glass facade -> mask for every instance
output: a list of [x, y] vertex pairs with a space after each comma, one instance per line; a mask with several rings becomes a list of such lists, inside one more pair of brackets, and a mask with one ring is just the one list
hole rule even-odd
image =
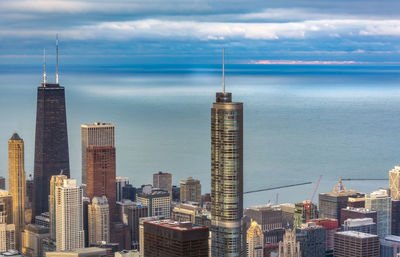
[[212, 252], [212, 256], [216, 257], [223, 256], [244, 256], [245, 250], [243, 214], [243, 104], [231, 102], [231, 93], [217, 93], [216, 101], [213, 105], [211, 112], [211, 199], [212, 203], [211, 210]]

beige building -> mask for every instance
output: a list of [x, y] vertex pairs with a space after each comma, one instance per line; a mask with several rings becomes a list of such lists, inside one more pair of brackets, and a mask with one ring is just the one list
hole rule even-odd
[[164, 173], [160, 171], [160, 172], [153, 174], [153, 187], [156, 188], [162, 189], [168, 191], [169, 194], [172, 200], [172, 174], [168, 173]]
[[55, 197], [56, 187], [64, 185], [63, 184], [63, 180], [67, 179], [67, 176], [63, 175], [55, 175], [57, 176], [52, 176], [50, 181], [50, 185], [49, 206], [50, 226], [50, 236], [52, 240], [56, 240], [56, 206]]
[[7, 190], [0, 190], [0, 223], [12, 224], [13, 222], [13, 214], [12, 201], [12, 197]]
[[247, 231], [247, 236], [246, 240], [247, 244], [248, 257], [264, 257], [264, 253], [263, 249], [264, 243], [264, 236], [261, 230], [260, 226], [257, 222], [252, 220], [249, 228]]
[[185, 180], [181, 180], [180, 183], [180, 200], [183, 201], [201, 202], [201, 185], [199, 180], [194, 179], [190, 177]]
[[101, 197], [93, 197], [92, 202], [88, 207], [88, 213], [89, 245], [94, 244], [100, 241], [103, 241], [107, 243], [110, 242], [110, 222], [109, 207], [107, 199], [104, 195]]
[[43, 252], [42, 246], [43, 240], [48, 238], [50, 236], [49, 229], [45, 227], [38, 225], [30, 224], [25, 227], [24, 233], [23, 231], [22, 234], [22, 253], [27, 256], [32, 257], [42, 257], [44, 253]]
[[4, 224], [0, 224], [0, 252], [8, 251], [9, 250], [16, 249], [16, 240], [15, 225], [13, 224], [6, 224], [2, 223]]
[[394, 200], [400, 200], [400, 166], [395, 166], [394, 169], [390, 170], [389, 173], [389, 185], [391, 192], [391, 198]]
[[8, 169], [9, 193], [11, 194], [13, 203], [13, 222], [15, 225], [15, 232], [16, 249], [21, 250], [21, 233], [24, 229], [25, 223], [25, 208], [24, 204], [25, 200], [25, 192], [26, 180], [24, 166], [24, 142], [17, 133], [14, 133], [8, 142]]
[[286, 229], [283, 239], [283, 241], [279, 242], [279, 250], [278, 257], [301, 257], [300, 242], [297, 242], [296, 238], [296, 234], [295, 230], [288, 229], [287, 231]]
[[195, 223], [195, 219], [196, 215], [200, 212], [201, 208], [198, 206], [190, 204], [176, 204], [173, 208], [171, 215], [171, 219], [181, 222], [188, 222]]
[[76, 185], [76, 179], [64, 179], [62, 185], [56, 187], [56, 236], [56, 247], [57, 251], [72, 251], [84, 247], [83, 213], [82, 198], [82, 189]]
[[115, 252], [114, 256], [117, 257], [140, 257], [140, 252], [139, 252], [136, 250], [124, 250], [120, 252]]
[[68, 251], [63, 252], [63, 251], [52, 252], [48, 252], [46, 253], [46, 257], [64, 257], [62, 256], [71, 257], [105, 257], [107, 256], [106, 249], [95, 247], [90, 247], [88, 248], [84, 248], [78, 249], [71, 251], [66, 252]]

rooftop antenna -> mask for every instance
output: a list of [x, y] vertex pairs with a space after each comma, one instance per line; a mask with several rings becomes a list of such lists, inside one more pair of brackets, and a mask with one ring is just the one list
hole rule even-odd
[[225, 65], [224, 60], [225, 52], [225, 48], [223, 48], [223, 77], [222, 88], [222, 92], [225, 93]]
[[59, 80], [58, 65], [58, 32], [56, 35], [56, 84], [59, 84]]
[[46, 86], [46, 50], [44, 47], [44, 67], [43, 80], [43, 84], [45, 88]]

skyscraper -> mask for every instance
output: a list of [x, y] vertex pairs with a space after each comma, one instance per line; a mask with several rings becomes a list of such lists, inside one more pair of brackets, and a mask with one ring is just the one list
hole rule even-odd
[[243, 215], [243, 103], [237, 102], [232, 102], [232, 94], [225, 91], [225, 83], [223, 82], [223, 91], [216, 93], [216, 100], [211, 110], [211, 198], [212, 202], [211, 207], [211, 229], [212, 237], [211, 248], [213, 257], [228, 256], [232, 257], [237, 256], [243, 256], [245, 252], [244, 223], [242, 219]]
[[335, 233], [334, 240], [334, 256], [341, 257], [376, 257], [381, 255], [379, 250], [380, 244], [379, 237], [376, 235], [368, 234], [360, 232], [352, 231], [344, 231]]
[[170, 195], [170, 196], [172, 200], [172, 174], [170, 173], [165, 173], [160, 171], [157, 173], [153, 174], [153, 187], [165, 190], [167, 190]]
[[115, 181], [116, 177], [116, 163], [115, 148], [111, 146], [88, 146], [87, 149], [86, 159], [87, 161], [87, 197], [92, 198], [96, 196], [99, 197], [106, 196], [109, 205], [110, 215], [110, 219], [115, 220], [117, 215], [116, 210], [116, 185]]
[[91, 124], [85, 124], [81, 125], [82, 147], [82, 185], [85, 191], [87, 174], [86, 169], [86, 148], [89, 146], [115, 146], [115, 125], [110, 123], [95, 122]]
[[263, 257], [264, 255], [263, 246], [264, 248], [264, 236], [262, 232], [260, 227], [256, 221], [251, 221], [251, 223], [250, 227], [247, 231], [247, 236], [246, 240], [247, 244], [248, 257]]
[[387, 190], [381, 189], [366, 195], [365, 200], [365, 208], [377, 212], [377, 233], [380, 238], [384, 238], [387, 235], [391, 235], [391, 198], [388, 194]]
[[13, 222], [15, 226], [16, 241], [16, 246], [18, 250], [21, 250], [21, 233], [24, 229], [25, 223], [25, 209], [24, 205], [25, 199], [25, 192], [26, 180], [24, 166], [24, 142], [17, 133], [14, 133], [8, 142], [8, 169], [9, 193], [11, 194], [13, 203], [12, 207], [13, 209]]
[[391, 198], [394, 200], [400, 200], [400, 166], [395, 166], [394, 169], [390, 170], [389, 173], [389, 183]]
[[182, 201], [186, 201], [201, 202], [201, 185], [199, 180], [194, 179], [190, 177], [185, 180], [181, 180], [180, 183], [180, 200]]
[[82, 204], [82, 189], [76, 185], [76, 179], [64, 179], [62, 185], [56, 187], [56, 221], [57, 225], [56, 236], [56, 247], [57, 251], [69, 251], [84, 247], [83, 213]]
[[[68, 140], [66, 114], [65, 99], [65, 94], [64, 87], [59, 86], [58, 77], [58, 64], [57, 67], [57, 76], [56, 83], [46, 83], [46, 70], [44, 70], [44, 77], [42, 85], [38, 87], [37, 98], [36, 130], [35, 143], [34, 174], [33, 217], [49, 210], [48, 203], [49, 188], [51, 176], [60, 174], [61, 173], [69, 177], [70, 173], [69, 160]], [[58, 59], [58, 45], [57, 47], [57, 61]]]
[[109, 242], [110, 240], [110, 224], [109, 207], [107, 199], [104, 195], [103, 197], [93, 197], [92, 202], [88, 207], [88, 215], [89, 241], [89, 245], [94, 244], [100, 241]]
[[63, 175], [56, 175], [51, 177], [50, 185], [49, 204], [50, 227], [50, 236], [52, 240], [56, 240], [56, 198], [56, 187], [64, 185], [63, 184], [63, 180], [67, 179], [67, 176]]
[[123, 198], [123, 189], [128, 183], [129, 185], [129, 179], [125, 177], [116, 176], [116, 201], [120, 201], [125, 198]]

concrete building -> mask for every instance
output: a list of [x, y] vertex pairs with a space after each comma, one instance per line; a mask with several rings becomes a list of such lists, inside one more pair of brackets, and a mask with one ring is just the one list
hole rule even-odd
[[377, 233], [380, 238], [385, 238], [385, 236], [391, 234], [391, 199], [386, 190], [380, 189], [382, 190], [375, 191], [370, 194], [366, 194], [366, 200], [365, 205], [366, 209], [369, 209], [377, 212]]
[[24, 229], [25, 225], [25, 195], [26, 177], [24, 167], [24, 142], [17, 133], [14, 133], [8, 142], [8, 175], [9, 193], [11, 194], [13, 203], [12, 205], [13, 213], [13, 223], [15, 226], [15, 233], [16, 249], [21, 250], [21, 233]]
[[296, 227], [300, 227], [308, 221], [306, 220], [317, 219], [318, 217], [318, 210], [317, 206], [309, 201], [302, 201], [304, 202], [297, 203], [295, 204], [294, 221], [293, 226]]
[[125, 199], [130, 200], [134, 202], [136, 201], [136, 188], [134, 187], [130, 184], [126, 184], [122, 189], [122, 199]]
[[282, 211], [280, 207], [281, 206], [276, 206], [269, 204], [266, 205], [254, 206], [245, 209], [245, 216], [251, 219], [252, 219], [258, 223], [262, 230], [264, 232], [276, 229], [282, 228], [282, 222], [283, 224], [282, 215]]
[[161, 220], [151, 221], [145, 220], [143, 225], [144, 229], [144, 247], [141, 251], [142, 256], [151, 257], [168, 256], [185, 257], [189, 256], [208, 257], [208, 239], [209, 229], [206, 227], [195, 225], [188, 223], [181, 223], [170, 220]]
[[44, 212], [46, 213], [42, 213], [42, 214], [35, 217], [35, 223], [33, 224], [45, 227], [50, 229], [51, 227], [51, 222], [49, 212]]
[[154, 189], [149, 193], [139, 193], [137, 196], [137, 201], [144, 205], [148, 207], [148, 216], [164, 216], [165, 218], [169, 218], [170, 216], [171, 201], [169, 193], [167, 191], [159, 189]]
[[164, 217], [160, 216], [160, 217], [155, 216], [153, 217], [148, 217], [140, 218], [139, 221], [139, 249], [141, 253], [142, 256], [144, 256], [144, 223], [148, 221], [157, 221], [164, 220]]
[[126, 209], [125, 207], [123, 213], [125, 217], [123, 220], [124, 220], [124, 224], [128, 225], [129, 228], [131, 233], [131, 248], [134, 249], [139, 249], [139, 224], [140, 218], [147, 217], [148, 217], [148, 207], [139, 203], [133, 203], [133, 205], [129, 206]]
[[107, 199], [104, 195], [103, 197], [93, 197], [91, 204], [88, 205], [88, 227], [89, 245], [99, 242], [99, 241], [110, 242], [110, 222], [109, 207]]
[[12, 197], [9, 193], [9, 192], [4, 190], [0, 190], [0, 223], [12, 224], [13, 222], [13, 214], [12, 201]]
[[6, 188], [6, 181], [4, 177], [2, 176], [0, 176], [0, 190], [5, 190]]
[[249, 228], [247, 231], [246, 239], [247, 247], [247, 256], [250, 257], [264, 257], [264, 253], [263, 249], [264, 245], [264, 236], [262, 232], [260, 227], [257, 222], [252, 220]]
[[86, 171], [86, 196], [90, 198], [106, 196], [108, 203], [110, 211], [110, 217], [112, 221], [118, 220], [118, 215], [116, 209], [116, 160], [115, 147], [111, 146], [87, 146], [86, 161], [87, 166]]
[[362, 219], [347, 219], [344, 224], [343, 227], [343, 231], [355, 231], [372, 234], [377, 234], [377, 225], [373, 220], [372, 218], [364, 218]]
[[116, 201], [122, 201], [123, 197], [123, 188], [127, 185], [129, 184], [129, 179], [127, 177], [123, 177], [117, 176], [115, 180], [116, 186]]
[[245, 255], [245, 224], [243, 218], [243, 103], [239, 102], [232, 102], [232, 94], [225, 91], [225, 85], [224, 83], [222, 92], [216, 93], [216, 100], [213, 104], [211, 111], [211, 219], [211, 233], [212, 237], [211, 248], [211, 255], [215, 257], [227, 256], [234, 257]]
[[75, 249], [77, 250], [67, 251], [47, 252], [46, 257], [94, 257], [107, 257], [106, 250], [101, 248], [95, 247], [88, 247], [90, 248]]
[[81, 139], [82, 147], [81, 151], [82, 157], [82, 186], [85, 190], [87, 184], [86, 180], [87, 176], [86, 165], [86, 157], [87, 147], [92, 146], [110, 146], [115, 147], [115, 125], [110, 123], [95, 122], [91, 124], [85, 124], [81, 125], [81, 133], [82, 141]]
[[295, 205], [296, 204], [290, 203], [285, 203], [279, 205], [282, 211], [282, 226], [285, 228], [293, 228], [294, 219]]
[[301, 256], [312, 257], [325, 257], [326, 247], [326, 228], [319, 226], [312, 222], [307, 222], [309, 223], [304, 224], [300, 227], [296, 227], [296, 239], [300, 244]]
[[199, 180], [194, 179], [190, 177], [185, 180], [181, 180], [180, 183], [180, 200], [183, 201], [188, 201], [201, 203], [201, 185]]
[[288, 228], [285, 232], [283, 239], [279, 244], [278, 257], [301, 257], [300, 243], [296, 239], [296, 234], [295, 230], [289, 229]]
[[172, 198], [172, 174], [170, 173], [163, 173], [162, 171], [158, 171], [160, 172], [153, 174], [153, 187], [168, 191], [169, 194]]
[[63, 184], [63, 180], [68, 179], [67, 176], [63, 175], [56, 175], [51, 177], [50, 184], [49, 206], [50, 229], [50, 237], [52, 240], [56, 240], [56, 198], [56, 187], [62, 186]]
[[16, 248], [16, 244], [15, 225], [13, 224], [7, 224], [4, 223], [0, 224], [0, 252], [12, 250], [15, 250]]
[[186, 203], [175, 204], [172, 210], [171, 217], [173, 220], [181, 222], [188, 222], [195, 223], [195, 218], [197, 214], [201, 211], [201, 209], [197, 201], [192, 203], [194, 204]]
[[399, 236], [389, 235], [390, 236], [386, 236], [384, 239], [380, 239], [380, 257], [397, 257], [400, 253], [400, 238]]
[[355, 219], [372, 218], [375, 223], [377, 222], [377, 212], [369, 209], [364, 208], [360, 208], [348, 207], [341, 210], [341, 215], [340, 226], [342, 226], [343, 225], [345, 220], [350, 219]]
[[50, 234], [50, 232], [48, 228], [38, 225], [30, 224], [25, 227], [24, 233], [23, 231], [22, 234], [22, 253], [30, 257], [40, 257], [44, 256], [44, 253], [42, 245], [43, 244], [43, 240], [49, 238]]
[[57, 251], [72, 251], [84, 247], [83, 213], [82, 202], [82, 189], [76, 185], [76, 179], [66, 179], [61, 186], [56, 186], [56, 245]]
[[337, 257], [380, 257], [379, 243], [380, 244], [378, 236], [354, 231], [344, 231], [342, 232], [338, 232], [335, 234], [334, 247], [334, 256]]
[[326, 230], [326, 252], [329, 253], [333, 253], [334, 245], [334, 235], [338, 230], [338, 221], [335, 219], [326, 219], [321, 218], [317, 219], [311, 220], [308, 221], [316, 224], [316, 225], [324, 227]]
[[110, 224], [110, 242], [114, 243], [118, 243], [118, 251], [121, 251], [125, 249], [130, 251], [132, 245], [131, 234], [130, 228], [125, 224], [121, 222], [114, 222]]

